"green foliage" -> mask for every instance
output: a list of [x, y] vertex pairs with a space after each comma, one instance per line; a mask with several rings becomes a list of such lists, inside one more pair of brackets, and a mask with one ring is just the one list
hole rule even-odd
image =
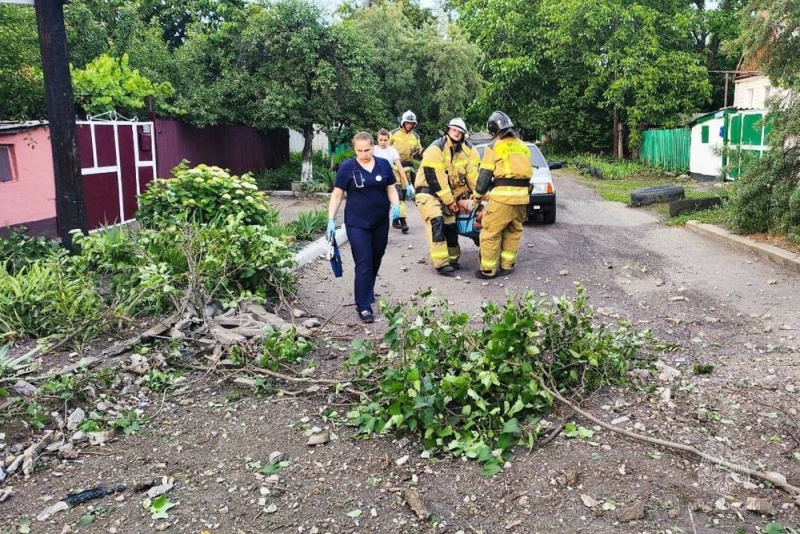
[[[364, 54], [377, 78], [374, 92], [384, 98], [379, 122], [375, 126], [392, 127], [405, 110], [413, 109], [419, 120], [418, 131], [424, 139], [431, 140], [452, 116], [465, 116], [468, 107], [479, 95], [483, 87], [483, 80], [475, 67], [481, 51], [469, 42], [457, 26], [445, 24], [430, 17], [419, 17], [415, 23], [416, 15], [407, 2], [377, 2], [370, 7], [351, 10], [342, 26], [353, 28], [365, 48]], [[474, 127], [479, 128], [485, 120], [484, 116]], [[346, 139], [336, 139], [342, 143]]]
[[4, 267], [7, 272], [13, 275], [19, 270], [38, 260], [49, 258], [53, 259], [63, 253], [57, 242], [40, 236], [36, 237], [28, 235], [26, 228], [15, 228], [8, 237], [0, 239], [0, 268]]
[[288, 224], [286, 229], [297, 239], [303, 241], [309, 241], [314, 239], [320, 235], [326, 229], [328, 216], [326, 211], [322, 210], [314, 210], [309, 212], [302, 212], [298, 215], [298, 219]]
[[[615, 111], [629, 136], [628, 147], [637, 148], [639, 132], [647, 125], [667, 126], [679, 120], [681, 114], [704, 107], [710, 95], [707, 70], [706, 39], [710, 37], [704, 13], [692, 3], [666, 4], [659, 2], [548, 0], [533, 2], [522, 0], [451, 0], [459, 15], [460, 24], [483, 52], [481, 68], [489, 83], [485, 93], [472, 109], [473, 114], [485, 118], [493, 108], [500, 108], [509, 113], [514, 122], [528, 131], [552, 133], [559, 149], [602, 151], [610, 152]], [[708, 42], [716, 42], [714, 55], [719, 45], [716, 32]]]
[[800, 111], [797, 106], [790, 107], [775, 103], [772, 115], [772, 132], [769, 138], [770, 149], [760, 158], [744, 159], [742, 165], [744, 172], [734, 183], [731, 193], [731, 223], [734, 230], [743, 233], [766, 232], [768, 231], [786, 235], [794, 239], [800, 239], [800, 184], [797, 179], [800, 169], [800, 148], [795, 141], [797, 129], [800, 125]]
[[160, 229], [146, 228], [138, 232], [119, 230], [107, 233], [100, 232], [85, 236], [75, 234], [76, 242], [80, 244], [86, 268], [95, 271], [106, 280], [120, 306], [128, 312], [161, 312], [171, 307], [178, 309], [186, 298], [201, 309], [210, 300], [233, 301], [250, 295], [267, 296], [290, 294], [294, 291], [295, 279], [289, 270], [294, 264], [294, 257], [286, 243], [270, 234], [280, 231], [278, 227], [269, 228], [255, 225], [244, 225], [234, 219], [221, 226], [208, 226], [186, 223], [169, 225]]
[[[276, 169], [266, 169], [257, 174], [255, 179], [259, 189], [267, 191], [278, 190], [290, 190], [292, 182], [301, 181], [301, 171], [303, 158], [301, 153], [291, 153], [287, 163]], [[335, 173], [329, 170], [330, 166], [330, 160], [328, 156], [322, 152], [313, 152], [312, 162], [313, 168], [313, 174], [312, 181], [315, 183], [326, 183], [331, 179], [331, 186], [335, 178]], [[330, 191], [332, 188], [325, 191]]]
[[103, 301], [97, 291], [94, 278], [70, 259], [60, 255], [34, 261], [18, 269], [12, 274], [0, 267], [0, 338], [13, 339], [28, 337], [62, 336], [75, 333], [77, 342], [90, 338], [103, 328]]
[[46, 117], [44, 98], [44, 85], [34, 11], [31, 6], [0, 4], [0, 69], [0, 120], [13, 120], [42, 119]]
[[283, 331], [278, 331], [269, 327], [263, 339], [261, 354], [257, 364], [261, 367], [273, 370], [278, 370], [283, 364], [293, 364], [300, 363], [304, 357], [308, 355], [314, 348], [313, 343], [298, 334], [294, 328]]
[[631, 178], [635, 176], [653, 176], [662, 174], [659, 170], [634, 160], [614, 160], [592, 155], [581, 155], [574, 158], [572, 162], [578, 167], [579, 172], [583, 175], [589, 175], [588, 167], [594, 167], [602, 171], [605, 180], [615, 180]]
[[234, 220], [243, 225], [257, 225], [267, 227], [275, 227], [278, 222], [278, 212], [269, 204], [268, 197], [258, 189], [255, 180], [248, 174], [241, 176], [232, 176], [226, 171], [218, 167], [201, 164], [190, 170], [185, 161], [172, 170], [173, 179], [158, 179], [152, 182], [146, 191], [140, 195], [137, 219], [143, 226], [167, 226], [188, 221], [193, 223], [223, 226]]
[[475, 331], [470, 315], [451, 310], [447, 301], [432, 300], [429, 292], [418, 294], [410, 307], [404, 303], [382, 309], [390, 324], [382, 341], [388, 348], [388, 353], [360, 340], [354, 341], [354, 350], [347, 363], [359, 378], [378, 385], [370, 400], [349, 413], [349, 419], [365, 434], [380, 433], [392, 430], [417, 434], [425, 447], [475, 459], [484, 464], [484, 474], [492, 474], [500, 470], [512, 447], [517, 444], [532, 446], [540, 430], [538, 418], [552, 411], [553, 399], [539, 386], [538, 378], [555, 385], [562, 393], [571, 394], [591, 391], [605, 384], [622, 382], [636, 352], [649, 338], [649, 332], [638, 333], [627, 323], [620, 322], [616, 327], [592, 324], [593, 312], [586, 299], [585, 291], [579, 287], [575, 298], [557, 297], [549, 307], [530, 293], [500, 305], [486, 302], [482, 307], [482, 328]]
[[115, 111], [128, 115], [145, 108], [148, 101], [155, 101], [157, 108], [177, 113], [177, 109], [171, 107], [166, 101], [175, 92], [170, 82], [155, 83], [140, 74], [138, 70], [129, 67], [129, 59], [126, 53], [119, 59], [103, 54], [90, 62], [84, 69], [72, 69], [72, 81], [77, 105], [89, 114], [96, 115], [111, 111]]

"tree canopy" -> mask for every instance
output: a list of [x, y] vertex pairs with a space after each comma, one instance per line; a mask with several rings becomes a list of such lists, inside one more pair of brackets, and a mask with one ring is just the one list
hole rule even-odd
[[800, 0], [751, 0], [743, 16], [743, 32], [738, 42], [746, 51], [746, 57], [754, 59], [760, 69], [769, 76], [772, 84], [781, 90], [770, 104], [772, 132], [767, 140], [771, 148], [760, 159], [752, 163], [737, 181], [732, 196], [733, 226], [742, 233], [772, 231], [788, 235], [800, 241], [800, 144], [796, 141], [800, 127], [800, 107], [793, 103], [800, 91]]

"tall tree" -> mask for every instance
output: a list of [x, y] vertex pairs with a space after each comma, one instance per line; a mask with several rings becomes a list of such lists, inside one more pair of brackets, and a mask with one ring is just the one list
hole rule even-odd
[[769, 230], [787, 235], [800, 242], [800, 144], [797, 139], [800, 128], [800, 107], [796, 103], [800, 87], [800, 0], [751, 0], [743, 15], [743, 32], [738, 43], [745, 52], [746, 57], [755, 59], [760, 69], [769, 76], [772, 84], [779, 90], [770, 105], [772, 130], [767, 140], [771, 149], [746, 170], [736, 182], [732, 195], [733, 226], [738, 230], [745, 232], [761, 232]]
[[316, 125], [324, 129], [340, 126], [344, 123], [369, 123], [369, 118], [380, 113], [380, 102], [375, 95], [376, 81], [353, 33], [327, 24], [319, 8], [304, 0], [281, 0], [277, 2], [250, 6], [247, 11], [246, 24], [233, 43], [234, 54], [231, 58], [230, 71], [234, 77], [231, 88], [238, 93], [237, 103], [242, 107], [243, 113], [253, 124], [262, 127], [290, 127], [302, 131], [305, 141], [303, 151], [303, 180], [311, 179], [312, 144]]
[[383, 1], [368, 8], [353, 10], [342, 24], [355, 29], [366, 48], [367, 55], [378, 80], [376, 91], [385, 102], [389, 112], [377, 126], [384, 126], [395, 121], [406, 110], [411, 109], [419, 116], [421, 133], [432, 135], [454, 116], [464, 116], [471, 103], [476, 100], [483, 88], [483, 79], [477, 71], [478, 47], [468, 42], [459, 28], [430, 18], [417, 27], [408, 15], [410, 3], [396, 3]]
[[[666, 13], [641, 3], [620, 0], [583, 2], [576, 0], [453, 0], [467, 31], [480, 45], [485, 55], [482, 64], [490, 83], [484, 106], [508, 108], [518, 115], [518, 121], [525, 127], [554, 132], [558, 140], [569, 149], [607, 150], [611, 144], [618, 156], [624, 146], [636, 150], [640, 129], [650, 125], [668, 126], [677, 122], [682, 114], [690, 113], [704, 105], [710, 91], [702, 56], [690, 51], [689, 18], [672, 16], [680, 7], [679, 3], [666, 3]], [[627, 143], [620, 140], [624, 132]]]
[[19, 119], [40, 119], [45, 117], [44, 84], [37, 34], [35, 13], [32, 6], [0, 4], [0, 81], [0, 120]]

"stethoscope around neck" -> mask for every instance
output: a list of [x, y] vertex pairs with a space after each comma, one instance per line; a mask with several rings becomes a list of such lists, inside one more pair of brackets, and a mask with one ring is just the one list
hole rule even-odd
[[[353, 180], [355, 186], [360, 189], [365, 187], [366, 179], [363, 174], [362, 170], [360, 166], [360, 163], [356, 162], [356, 165], [354, 169], [352, 174]], [[382, 181], [378, 175], [376, 178], [377, 181]]]

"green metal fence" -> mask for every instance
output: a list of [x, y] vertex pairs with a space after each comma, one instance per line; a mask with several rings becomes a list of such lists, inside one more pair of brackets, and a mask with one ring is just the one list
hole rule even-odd
[[640, 154], [640, 160], [650, 165], [676, 172], [685, 172], [689, 170], [690, 128], [679, 128], [666, 130], [644, 130]]

